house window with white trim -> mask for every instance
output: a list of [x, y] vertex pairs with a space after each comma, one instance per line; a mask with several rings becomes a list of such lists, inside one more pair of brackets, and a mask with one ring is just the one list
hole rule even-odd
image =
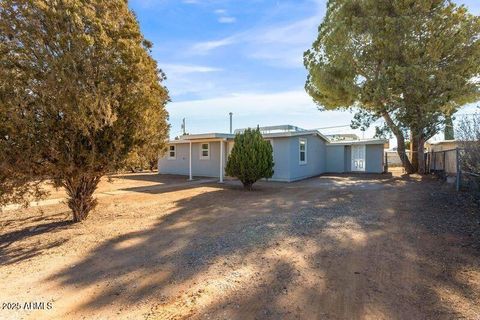
[[200, 159], [205, 160], [209, 159], [209, 143], [201, 143], [200, 150]]
[[300, 138], [299, 141], [299, 164], [302, 165], [307, 164], [307, 140], [305, 139]]
[[176, 158], [176, 147], [175, 145], [171, 145], [169, 146], [168, 155], [168, 159], [173, 160], [177, 159]]

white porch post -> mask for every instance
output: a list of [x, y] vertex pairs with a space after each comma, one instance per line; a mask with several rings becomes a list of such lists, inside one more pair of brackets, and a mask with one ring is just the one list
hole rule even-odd
[[189, 180], [193, 180], [192, 173], [192, 143], [190, 140], [189, 145]]
[[220, 169], [219, 182], [222, 183], [223, 183], [223, 158], [224, 154], [223, 147], [224, 144], [223, 141], [220, 141]]

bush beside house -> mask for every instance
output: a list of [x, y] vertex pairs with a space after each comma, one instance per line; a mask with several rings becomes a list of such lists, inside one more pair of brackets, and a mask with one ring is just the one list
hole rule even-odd
[[245, 189], [251, 190], [254, 183], [260, 179], [265, 178], [271, 178], [274, 173], [273, 150], [271, 144], [263, 138], [258, 128], [256, 129], [247, 129], [242, 133], [236, 134], [234, 141], [234, 146], [227, 162], [226, 169], [227, 175], [238, 178], [242, 183]]

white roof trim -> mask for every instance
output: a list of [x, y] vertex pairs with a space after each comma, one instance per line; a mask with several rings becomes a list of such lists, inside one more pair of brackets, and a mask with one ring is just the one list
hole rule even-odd
[[[199, 140], [220, 139], [227, 140], [235, 138], [235, 134], [219, 133], [205, 133], [203, 134], [198, 134], [184, 135], [180, 136], [178, 140], [169, 141], [169, 143], [184, 143], [181, 141], [188, 142], [196, 142]], [[318, 131], [316, 130], [307, 130], [303, 131], [279, 132], [274, 133], [270, 133], [262, 134], [264, 138], [289, 137], [298, 136], [317, 135], [323, 139], [328, 142], [330, 140]]]
[[328, 143], [328, 145], [355, 145], [359, 144], [361, 145], [366, 144], [364, 145], [379, 144], [383, 144], [388, 143], [388, 140], [384, 139], [362, 139], [364, 140], [360, 140], [340, 141], [333, 141]]
[[304, 136], [313, 135], [317, 135], [329, 143], [329, 139], [318, 131], [316, 130], [306, 130], [304, 131], [300, 131], [282, 132], [263, 134], [262, 136], [266, 138], [285, 137]]
[[232, 139], [236, 136], [234, 134], [218, 133], [205, 133], [203, 134], [181, 135], [179, 140], [189, 140], [208, 139]]

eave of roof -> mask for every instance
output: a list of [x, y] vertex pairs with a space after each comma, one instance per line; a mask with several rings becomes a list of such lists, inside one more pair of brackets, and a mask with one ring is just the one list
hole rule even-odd
[[388, 142], [388, 140], [384, 139], [362, 139], [360, 140], [340, 141], [332, 141], [327, 144], [330, 145], [355, 145], [359, 144], [363, 145], [363, 144], [367, 145], [376, 144], [384, 144]]
[[[235, 138], [235, 134], [221, 133], [205, 133], [203, 134], [198, 134], [184, 135], [180, 136], [178, 140], [172, 140], [168, 143], [184, 143], [192, 141], [205, 140], [231, 140]], [[274, 133], [268, 133], [261, 135], [265, 138], [293, 137], [296, 136], [316, 135], [323, 139], [327, 142], [329, 142], [329, 139], [318, 131], [316, 130], [306, 130], [304, 131], [278, 132]]]
[[329, 139], [318, 131], [316, 130], [307, 130], [303, 131], [300, 131], [282, 132], [263, 134], [262, 136], [266, 138], [285, 137], [305, 136], [310, 135], [316, 135], [323, 139], [327, 142], [329, 142]]
[[440, 140], [442, 141], [438, 141], [426, 142], [431, 145], [435, 145], [451, 143], [456, 143], [460, 141], [457, 140]]

